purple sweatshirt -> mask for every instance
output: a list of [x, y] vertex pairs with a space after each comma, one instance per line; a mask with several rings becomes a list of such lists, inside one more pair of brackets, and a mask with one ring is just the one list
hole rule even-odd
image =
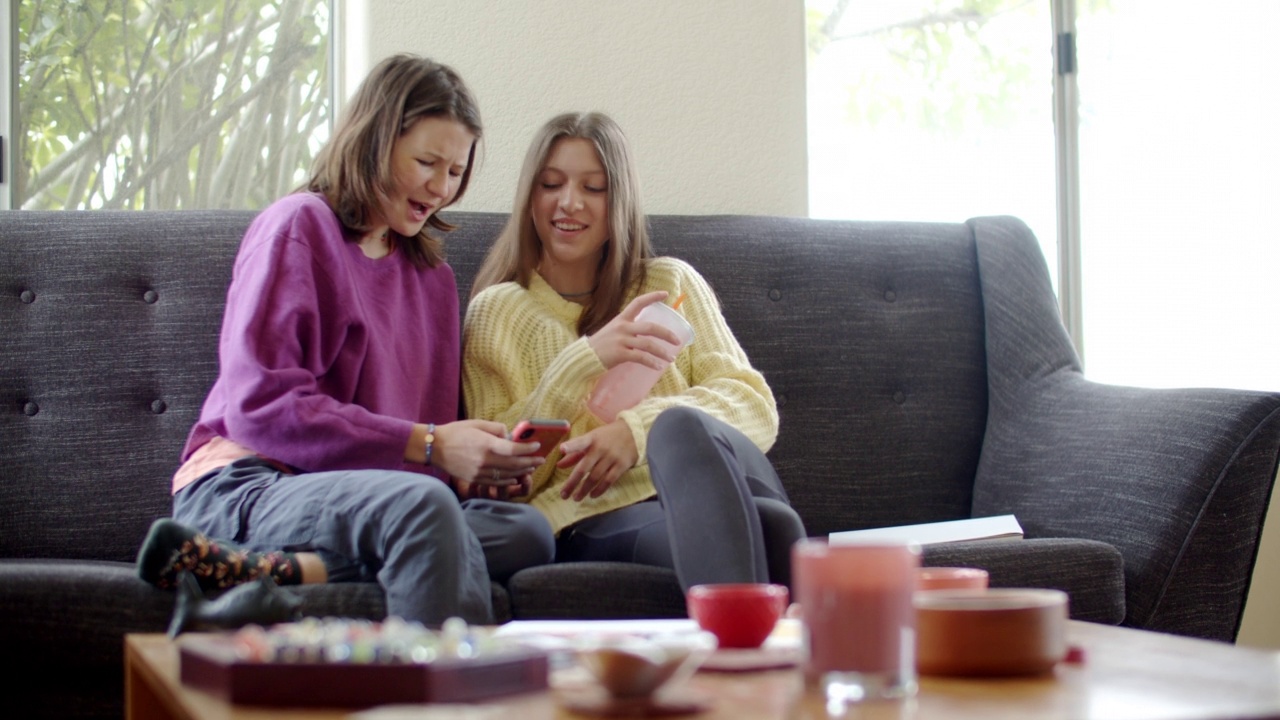
[[299, 193], [277, 200], [254, 220], [238, 249], [219, 342], [220, 373], [183, 450], [183, 461], [216, 435], [304, 471], [351, 469], [424, 469], [404, 463], [403, 457], [413, 422], [447, 423], [458, 419], [460, 383], [459, 305], [453, 270], [446, 264], [420, 271], [399, 251], [377, 260], [367, 258], [355, 242], [347, 242], [336, 215], [319, 194]]

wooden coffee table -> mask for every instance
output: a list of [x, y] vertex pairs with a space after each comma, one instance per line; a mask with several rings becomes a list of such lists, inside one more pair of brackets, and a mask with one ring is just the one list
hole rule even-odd
[[[1069, 642], [1085, 650], [1082, 664], [1061, 664], [1051, 676], [1025, 679], [976, 680], [921, 678], [919, 695], [909, 701], [869, 703], [845, 715], [861, 719], [970, 718], [989, 720], [1124, 718], [1280, 718], [1280, 653], [1208, 641], [1073, 621], [1068, 628]], [[210, 694], [183, 686], [179, 681], [177, 647], [162, 635], [131, 635], [126, 638], [126, 717], [132, 720], [175, 718], [186, 720], [294, 720], [348, 717], [351, 710], [285, 710], [231, 705]], [[709, 711], [693, 716], [700, 719], [786, 718], [794, 720], [818, 720], [827, 716], [823, 701], [805, 690], [795, 669], [728, 674], [700, 672], [689, 681], [686, 692], [712, 699]], [[564, 709], [557, 699], [574, 690], [556, 683], [558, 689], [470, 706], [422, 706], [421, 718], [516, 718], [530, 720], [580, 717]]]

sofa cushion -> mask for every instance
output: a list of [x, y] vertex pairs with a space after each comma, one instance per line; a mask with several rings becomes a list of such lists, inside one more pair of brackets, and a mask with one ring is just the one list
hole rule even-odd
[[1020, 588], [1049, 588], [1062, 590], [1068, 594], [1070, 616], [1075, 619], [1118, 625], [1125, 619], [1125, 585], [1123, 559], [1116, 547], [1101, 542], [1076, 539], [1023, 539], [1019, 540], [983, 540], [932, 545], [924, 547], [923, 564], [936, 567], [954, 566], [983, 568], [989, 572], [991, 587]]
[[[137, 578], [133, 564], [99, 561], [33, 560], [0, 560], [0, 618], [0, 647], [29, 666], [56, 666], [63, 670], [117, 668], [122, 666], [121, 638], [128, 633], [166, 632], [174, 608], [175, 594], [157, 589]], [[302, 612], [309, 616], [338, 616], [381, 620], [386, 614], [383, 590], [375, 583], [335, 583], [289, 587], [303, 599]], [[510, 602], [505, 588], [492, 583], [495, 614], [500, 622], [510, 618]]]
[[174, 607], [174, 595], [159, 590], [136, 578], [133, 565], [103, 561], [32, 560], [0, 560], [0, 612], [7, 620], [0, 625], [0, 645], [27, 664], [37, 666], [58, 666], [66, 670], [120, 666], [122, 662], [122, 636], [127, 633], [165, 632]]
[[5, 687], [20, 688], [21, 692], [6, 693], [4, 712], [6, 717], [29, 720], [117, 720], [125, 716], [123, 663], [118, 667], [109, 669], [87, 670], [76, 670], [74, 678], [45, 666], [21, 666], [12, 670], [6, 670]]
[[629, 563], [607, 562], [575, 562], [534, 567], [517, 572], [507, 583], [513, 617], [517, 619], [619, 619], [687, 617], [684, 597], [674, 572], [670, 569]]
[[[925, 546], [922, 561], [924, 565], [980, 567], [989, 571], [992, 586], [1055, 588], [1069, 593], [1071, 614], [1072, 618], [1112, 624], [1123, 622], [1125, 609], [1123, 562], [1118, 550], [1106, 543], [1074, 539], [1031, 539], [1023, 540], [986, 540]], [[688, 617], [684, 597], [673, 570], [627, 563], [581, 562], [541, 566], [520, 571], [507, 582], [514, 619], [611, 619]]]

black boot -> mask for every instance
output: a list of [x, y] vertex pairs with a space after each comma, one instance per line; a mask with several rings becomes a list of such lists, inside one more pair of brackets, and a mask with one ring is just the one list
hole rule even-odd
[[174, 614], [167, 633], [172, 639], [185, 631], [202, 631], [240, 628], [250, 624], [267, 625], [301, 619], [301, 598], [277, 585], [265, 576], [254, 582], [240, 585], [224, 593], [214, 600], [207, 600], [196, 578], [192, 573], [185, 571], [178, 575], [179, 587]]

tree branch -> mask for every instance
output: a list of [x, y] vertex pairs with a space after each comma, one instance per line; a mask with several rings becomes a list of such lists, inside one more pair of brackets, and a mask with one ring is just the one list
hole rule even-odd
[[[123, 199], [133, 194], [136, 188], [141, 186], [168, 167], [178, 157], [183, 156], [205, 136], [226, 122], [252, 101], [257, 99], [276, 84], [273, 81], [282, 73], [285, 77], [292, 71], [292, 63], [287, 63], [286, 67], [270, 69], [267, 76], [222, 108], [213, 116], [189, 131], [181, 133], [181, 141], [170, 146], [137, 177], [123, 187], [118, 187], [115, 196], [109, 202], [108, 206], [115, 208], [122, 206]], [[299, 48], [292, 51], [287, 57], [293, 61], [311, 54], [312, 48]]]
[[936, 24], [946, 25], [973, 22], [982, 25], [1001, 15], [1016, 11], [1034, 3], [1036, 0], [1028, 0], [1002, 8], [986, 16], [979, 11], [965, 8], [958, 8], [949, 11], [928, 13], [919, 17], [847, 34], [836, 35], [835, 31], [847, 8], [848, 0], [841, 0], [822, 26], [822, 33], [832, 42], [870, 37], [895, 30], [916, 30]]

